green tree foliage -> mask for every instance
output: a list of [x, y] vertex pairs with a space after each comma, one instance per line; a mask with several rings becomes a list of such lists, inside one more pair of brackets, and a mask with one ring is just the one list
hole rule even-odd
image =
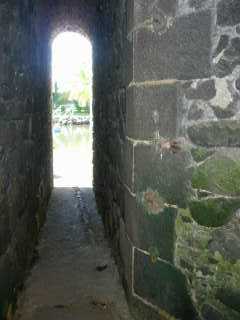
[[[55, 81], [52, 95], [53, 99], [53, 108], [59, 112], [64, 113], [71, 108], [71, 114], [90, 114], [90, 109], [91, 101], [92, 97], [91, 72], [86, 66], [83, 66], [81, 70], [78, 71], [74, 77], [74, 81], [73, 81], [71, 90], [64, 92], [60, 92], [57, 82]], [[63, 106], [69, 106], [66, 108]]]
[[54, 109], [61, 107], [61, 106], [69, 103], [70, 97], [70, 92], [59, 92], [58, 89], [57, 81], [54, 85], [54, 91], [52, 95], [53, 97], [53, 105]]

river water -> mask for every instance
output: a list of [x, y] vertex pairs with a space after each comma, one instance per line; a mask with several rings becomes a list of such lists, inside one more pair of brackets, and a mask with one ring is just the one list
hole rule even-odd
[[92, 160], [92, 126], [68, 126], [64, 127], [53, 127], [53, 156], [54, 178], [54, 187], [86, 187], [91, 188], [92, 186], [93, 171]]

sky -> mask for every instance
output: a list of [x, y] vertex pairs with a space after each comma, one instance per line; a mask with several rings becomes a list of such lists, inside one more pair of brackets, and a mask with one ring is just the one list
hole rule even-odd
[[52, 46], [52, 73], [53, 89], [55, 81], [58, 83], [59, 91], [69, 91], [76, 82], [77, 75], [83, 66], [92, 73], [92, 47], [90, 41], [85, 37], [78, 33], [70, 32], [65, 32], [58, 35], [54, 40]]

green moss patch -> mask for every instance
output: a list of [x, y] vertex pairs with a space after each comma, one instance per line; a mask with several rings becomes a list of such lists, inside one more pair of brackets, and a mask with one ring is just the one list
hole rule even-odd
[[201, 162], [203, 161], [214, 153], [214, 151], [212, 150], [207, 149], [207, 148], [200, 147], [198, 148], [193, 148], [191, 151], [192, 156], [195, 161], [197, 162]]
[[200, 200], [192, 200], [189, 205], [192, 217], [199, 224], [203, 226], [210, 227], [219, 227], [224, 225], [229, 222], [236, 210], [240, 208], [240, 198], [232, 198], [217, 197], [213, 198], [208, 198]]
[[195, 169], [192, 178], [192, 184], [193, 188], [206, 190], [220, 195], [239, 196], [240, 194], [240, 161], [234, 160], [226, 156], [215, 156], [205, 162]]

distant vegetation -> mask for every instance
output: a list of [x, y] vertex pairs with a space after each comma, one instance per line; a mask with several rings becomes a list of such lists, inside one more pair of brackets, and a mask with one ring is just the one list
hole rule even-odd
[[57, 82], [54, 83], [52, 96], [53, 100], [53, 120], [55, 123], [66, 124], [75, 124], [88, 123], [90, 120], [90, 112], [92, 96], [91, 74], [87, 69], [82, 69], [76, 76], [73, 82], [69, 91], [60, 91]]

